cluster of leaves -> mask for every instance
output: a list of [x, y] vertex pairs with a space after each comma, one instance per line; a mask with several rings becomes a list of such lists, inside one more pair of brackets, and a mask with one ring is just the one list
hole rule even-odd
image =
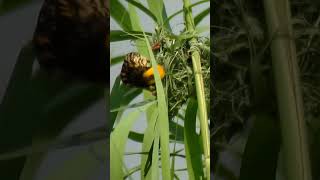
[[[214, 61], [212, 96], [212, 102], [211, 106], [212, 118], [211, 136], [216, 145], [215, 154], [211, 157], [215, 157], [214, 166], [218, 163], [219, 153], [225, 150], [231, 139], [244, 132], [251, 125], [250, 118], [260, 100], [266, 100], [257, 98], [262, 94], [267, 95], [268, 102], [264, 111], [276, 112], [276, 99], [274, 95], [273, 80], [271, 66], [271, 58], [269, 48], [270, 42], [273, 37], [268, 37], [264, 14], [263, 2], [234, 0], [232, 1], [215, 1], [212, 17], [214, 22], [211, 26], [212, 48], [213, 46], [211, 59]], [[297, 52], [300, 72], [301, 85], [304, 103], [305, 118], [308, 123], [309, 132], [312, 138], [312, 145], [320, 141], [316, 134], [319, 132], [320, 94], [320, 75], [318, 70], [320, 66], [318, 59], [320, 58], [320, 33], [319, 22], [320, 24], [319, 4], [314, 1], [291, 1], [292, 21]], [[242, 146], [236, 151], [242, 153], [244, 146]], [[314, 157], [319, 157], [313, 147]], [[237, 173], [231, 176], [236, 179]], [[226, 178], [228, 173], [224, 173]]]

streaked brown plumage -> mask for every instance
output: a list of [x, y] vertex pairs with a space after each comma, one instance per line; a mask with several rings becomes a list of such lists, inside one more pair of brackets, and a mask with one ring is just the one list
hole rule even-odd
[[[123, 83], [128, 85], [147, 89], [151, 91], [153, 95], [156, 95], [156, 90], [155, 85], [153, 68], [151, 66], [149, 61], [146, 57], [142, 56], [138, 53], [134, 52], [131, 52], [126, 55], [121, 71], [120, 76]], [[158, 69], [161, 80], [165, 75], [165, 71], [163, 66], [162, 65], [158, 65]]]
[[141, 54], [134, 52], [132, 52], [127, 54], [124, 60], [120, 75], [122, 82], [128, 85], [132, 85], [138, 87], [144, 88], [148, 87], [148, 85], [143, 77], [143, 73], [148, 70], [149, 66], [148, 65], [148, 60], [144, 57], [140, 55]]
[[60, 71], [64, 72], [73, 78], [78, 78], [93, 81], [103, 82], [109, 84], [109, 71], [108, 67], [109, 61], [109, 21], [108, 0], [45, 0], [39, 14], [38, 21], [34, 35], [33, 41], [37, 56], [38, 61], [41, 66], [50, 72], [53, 71]]

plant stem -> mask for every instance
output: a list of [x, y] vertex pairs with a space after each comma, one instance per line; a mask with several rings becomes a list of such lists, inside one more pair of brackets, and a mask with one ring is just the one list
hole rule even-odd
[[[198, 50], [195, 46], [197, 42], [197, 38], [193, 38], [189, 40], [191, 55], [194, 73], [195, 79], [197, 97], [199, 114], [201, 135], [203, 144], [204, 155], [205, 161], [205, 169], [206, 179], [210, 179], [210, 145], [209, 136], [208, 121], [207, 110], [206, 106], [205, 95], [203, 79], [202, 75], [200, 58], [200, 54]], [[186, 26], [187, 31], [192, 34], [195, 32], [194, 21], [192, 15], [192, 10], [190, 6], [190, 0], [183, 0], [184, 6], [184, 15]]]
[[294, 180], [312, 180], [311, 175], [309, 155], [305, 124], [301, 91], [299, 83], [299, 76], [296, 51], [293, 36], [290, 11], [290, 6], [288, 0], [264, 0], [265, 11], [269, 34], [271, 38], [275, 32], [277, 33], [271, 44], [272, 64], [275, 81], [278, 104], [278, 108], [281, 126], [282, 136], [282, 141], [287, 179]]

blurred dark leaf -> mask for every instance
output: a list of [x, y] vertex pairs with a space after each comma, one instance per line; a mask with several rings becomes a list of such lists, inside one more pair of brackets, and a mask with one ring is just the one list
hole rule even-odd
[[254, 123], [249, 136], [247, 142], [244, 153], [242, 159], [241, 167], [240, 172], [240, 176], [239, 180], [265, 180], [276, 179], [276, 174], [278, 159], [278, 154], [280, 150], [280, 130], [274, 117], [266, 113], [262, 112], [261, 113], [257, 113], [254, 119]]

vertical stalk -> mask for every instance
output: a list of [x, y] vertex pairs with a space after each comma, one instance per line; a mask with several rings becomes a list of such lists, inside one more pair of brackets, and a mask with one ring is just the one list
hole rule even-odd
[[[299, 82], [299, 76], [296, 51], [293, 36], [290, 13], [290, 8], [288, 0], [264, 0], [265, 11], [269, 34], [270, 37], [276, 37], [272, 40], [271, 47], [273, 72], [275, 79], [279, 115], [281, 123], [282, 141], [282, 148], [283, 148], [287, 179], [294, 180], [311, 180], [311, 175], [309, 155], [303, 111], [302, 97]], [[275, 32], [277, 36], [273, 36]]]
[[[198, 50], [195, 46], [197, 42], [196, 38], [193, 38], [189, 40], [191, 55], [194, 73], [195, 79], [197, 97], [200, 123], [201, 136], [203, 144], [205, 163], [205, 169], [206, 179], [210, 179], [210, 144], [209, 139], [208, 120], [206, 104], [205, 97], [204, 87], [202, 73], [201, 69], [200, 54]], [[194, 25], [194, 21], [192, 15], [192, 11], [190, 5], [190, 0], [183, 0], [184, 6], [184, 15], [186, 26], [186, 28], [189, 33], [193, 33], [195, 30]]]

